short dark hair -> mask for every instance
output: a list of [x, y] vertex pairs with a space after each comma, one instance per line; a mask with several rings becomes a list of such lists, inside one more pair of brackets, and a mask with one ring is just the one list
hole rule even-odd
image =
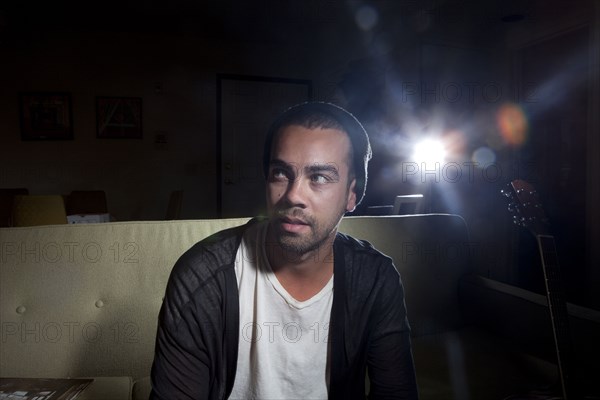
[[331, 103], [321, 102], [306, 102], [291, 107], [281, 114], [273, 123], [269, 129], [266, 136], [263, 155], [263, 170], [265, 177], [268, 177], [270, 160], [273, 141], [282, 128], [293, 125], [298, 125], [310, 129], [318, 128], [329, 129], [335, 129], [345, 132], [349, 137], [351, 144], [351, 163], [350, 168], [356, 179], [355, 192], [357, 196], [357, 206], [361, 202], [365, 194], [368, 175], [368, 163], [372, 155], [368, 134], [360, 122], [350, 113], [341, 107]]

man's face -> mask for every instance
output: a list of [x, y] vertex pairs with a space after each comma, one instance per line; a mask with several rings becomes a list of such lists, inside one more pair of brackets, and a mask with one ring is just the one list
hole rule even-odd
[[346, 133], [336, 129], [310, 129], [295, 125], [283, 127], [273, 144], [267, 181], [267, 203], [270, 220], [270, 229], [282, 249], [300, 255], [317, 249], [335, 235], [340, 220], [346, 211], [352, 211], [356, 205], [356, 195], [354, 191], [355, 179], [350, 177], [350, 156], [351, 143]]

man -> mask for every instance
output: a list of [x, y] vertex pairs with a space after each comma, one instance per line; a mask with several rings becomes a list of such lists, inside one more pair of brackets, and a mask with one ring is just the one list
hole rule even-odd
[[247, 225], [221, 232], [196, 244], [179, 259], [171, 274], [160, 315], [152, 377], [152, 399], [348, 399], [365, 397], [365, 375], [368, 368], [372, 398], [417, 399], [417, 390], [402, 286], [393, 262], [366, 243], [336, 232], [344, 213], [352, 211], [364, 196], [371, 149], [365, 129], [350, 113], [332, 104], [313, 102], [292, 107], [276, 120], [267, 134], [263, 162], [267, 186], [268, 220], [251, 220]]

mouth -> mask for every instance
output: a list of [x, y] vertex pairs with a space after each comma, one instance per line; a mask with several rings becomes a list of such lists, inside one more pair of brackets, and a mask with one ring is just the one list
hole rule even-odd
[[299, 233], [307, 229], [309, 229], [310, 225], [308, 222], [302, 219], [294, 217], [283, 216], [279, 218], [279, 222], [281, 227], [285, 232], [292, 233]]

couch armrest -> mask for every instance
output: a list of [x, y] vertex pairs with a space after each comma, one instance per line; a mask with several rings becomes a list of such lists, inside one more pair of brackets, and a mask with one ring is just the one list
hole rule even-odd
[[[555, 347], [547, 301], [545, 296], [494, 280], [480, 276], [471, 274], [463, 277], [460, 283], [460, 291], [461, 305], [468, 323], [477, 326], [503, 338], [506, 342], [518, 347], [522, 351], [556, 363]], [[573, 367], [577, 376], [582, 380], [592, 380], [593, 371], [597, 371], [597, 361], [600, 357], [600, 346], [597, 341], [600, 336], [600, 312], [595, 310], [568, 303], [567, 308], [573, 356]]]
[[137, 380], [134, 382], [132, 394], [132, 400], [148, 400], [150, 396], [152, 388], [151, 385], [151, 380], [149, 376]]

